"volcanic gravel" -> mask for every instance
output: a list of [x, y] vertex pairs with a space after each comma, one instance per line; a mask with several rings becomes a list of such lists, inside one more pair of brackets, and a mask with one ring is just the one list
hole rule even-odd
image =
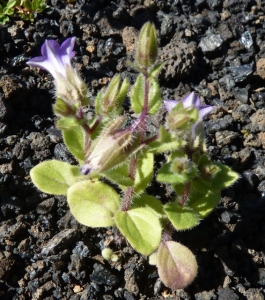
[[[47, 0], [49, 7], [45, 12], [36, 15], [34, 23], [21, 20], [18, 16], [10, 17], [10, 22], [0, 26], [0, 299], [6, 300], [43, 299], [99, 300], [126, 299], [161, 299], [232, 300], [237, 299], [264, 300], [265, 294], [265, 136], [265, 0], [113, 0]], [[30, 169], [42, 161], [54, 158], [75, 164], [74, 159], [64, 146], [60, 132], [54, 127], [55, 119], [52, 110], [54, 99], [54, 88], [52, 76], [45, 71], [29, 68], [26, 63], [28, 59], [40, 55], [40, 49], [45, 39], [55, 39], [61, 43], [68, 37], [76, 36], [75, 56], [73, 64], [87, 84], [93, 100], [101, 88], [106, 86], [112, 77], [119, 72], [132, 83], [138, 75], [126, 65], [126, 59], [132, 59], [140, 27], [149, 20], [155, 23], [159, 38], [159, 58], [166, 63], [159, 77], [162, 89], [163, 99], [179, 99], [194, 90], [205, 103], [216, 107], [205, 122], [208, 150], [213, 160], [227, 164], [242, 176], [230, 189], [224, 190], [218, 208], [197, 227], [189, 231], [175, 233], [174, 238], [190, 248], [197, 257], [199, 267], [198, 276], [191, 285], [184, 290], [171, 291], [160, 282], [155, 267], [149, 265], [147, 259], [130, 248], [114, 229], [92, 229], [79, 225], [71, 215], [64, 197], [45, 194], [37, 190], [31, 182], [29, 174]], [[119, 263], [110, 263], [103, 260], [100, 254], [105, 245], [110, 245], [120, 257]], [[165, 115], [161, 109], [161, 115], [151, 119], [150, 130], [158, 127]], [[151, 184], [149, 192], [156, 196], [164, 193], [160, 185]], [[87, 107], [86, 114], [93, 116], [93, 107]], [[129, 111], [128, 100], [125, 108]]]

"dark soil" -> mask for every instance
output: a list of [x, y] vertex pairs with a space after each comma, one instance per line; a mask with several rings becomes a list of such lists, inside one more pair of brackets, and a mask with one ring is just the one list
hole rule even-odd
[[[73, 1], [47, 0], [49, 7], [44, 13], [37, 15], [33, 24], [13, 16], [8, 24], [0, 26], [0, 232], [0, 299], [69, 299], [73, 300], [100, 299], [194, 299], [198, 300], [223, 299], [236, 299], [263, 300], [265, 296], [265, 222], [265, 0], [113, 0], [81, 0]], [[207, 103], [216, 107], [205, 123], [209, 152], [214, 160], [227, 164], [242, 175], [239, 181], [232, 187], [225, 191], [217, 209], [195, 229], [185, 232], [176, 232], [174, 238], [190, 248], [197, 257], [199, 268], [198, 276], [192, 284], [184, 290], [172, 291], [164, 286], [159, 279], [155, 267], [149, 265], [147, 259], [135, 252], [111, 229], [92, 229], [79, 225], [69, 212], [65, 198], [41, 193], [33, 185], [29, 176], [30, 169], [41, 161], [54, 158], [75, 163], [63, 144], [59, 131], [54, 128], [55, 118], [52, 111], [54, 88], [52, 77], [45, 71], [30, 68], [25, 64], [29, 58], [40, 55], [40, 49], [45, 39], [55, 39], [61, 42], [72, 36], [76, 37], [76, 56], [73, 63], [88, 85], [93, 99], [101, 88], [106, 86], [112, 76], [119, 72], [133, 82], [137, 74], [126, 67], [125, 60], [132, 58], [139, 29], [148, 20], [153, 21], [159, 34], [160, 59], [166, 62], [160, 78], [164, 99], [179, 99], [188, 92], [194, 91]], [[120, 261], [114, 265], [104, 261], [99, 254], [106, 244], [119, 251]], [[160, 194], [160, 185], [152, 185], [149, 190], [155, 195]], [[152, 126], [157, 127], [162, 115], [152, 120]], [[88, 107], [87, 114], [93, 113], [93, 107]]]

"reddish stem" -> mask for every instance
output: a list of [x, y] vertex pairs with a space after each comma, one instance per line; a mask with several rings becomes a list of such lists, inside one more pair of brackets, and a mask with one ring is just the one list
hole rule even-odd
[[[130, 129], [133, 132], [137, 130], [139, 130], [141, 138], [140, 141], [142, 143], [145, 136], [147, 123], [148, 109], [149, 90], [149, 86], [148, 75], [144, 73], [145, 82], [144, 95], [144, 104], [143, 109], [140, 116], [132, 126]], [[123, 211], [127, 211], [130, 207], [134, 193], [134, 191], [133, 187], [128, 187], [125, 192], [122, 202], [122, 205], [121, 210]], [[128, 177], [129, 177], [133, 180], [135, 180], [135, 176], [137, 167], [137, 159], [136, 157], [132, 157], [130, 161], [129, 172]]]
[[190, 194], [191, 190], [191, 182], [189, 182], [185, 185], [184, 190], [178, 202], [178, 203], [180, 206], [184, 206], [186, 203]]

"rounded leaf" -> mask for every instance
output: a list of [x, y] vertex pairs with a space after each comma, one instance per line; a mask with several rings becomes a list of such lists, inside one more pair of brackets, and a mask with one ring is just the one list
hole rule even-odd
[[71, 212], [78, 222], [84, 225], [91, 227], [107, 227], [115, 225], [114, 215], [119, 208], [120, 204], [120, 197], [114, 189], [107, 185], [99, 181], [86, 181], [84, 182], [80, 182], [74, 185], [68, 190], [67, 195], [67, 199]]
[[187, 286], [193, 281], [197, 274], [198, 267], [197, 264], [196, 259], [192, 252], [186, 247], [178, 243], [172, 241], [168, 241], [160, 244], [157, 254], [156, 261], [157, 266], [159, 275], [164, 284], [173, 290], [185, 288]]
[[160, 242], [161, 238], [161, 233], [162, 229], [158, 217], [153, 214], [149, 209], [145, 208], [136, 208], [126, 211], [118, 211], [115, 216], [117, 226], [121, 232], [123, 234], [134, 249], [144, 255], [149, 255], [154, 252], [157, 248]]
[[207, 194], [200, 197], [195, 201], [194, 202], [190, 202], [189, 206], [203, 218], [204, 218], [210, 214], [218, 204], [220, 200], [221, 196], [220, 192], [216, 192], [218, 193], [207, 193]]
[[56, 160], [46, 161], [41, 163], [36, 166], [30, 171], [30, 175], [33, 182], [40, 190], [46, 193], [58, 195], [66, 195], [69, 187], [79, 181], [84, 180], [84, 176], [77, 177], [73, 172], [76, 167], [72, 166], [68, 163]]
[[152, 196], [145, 194], [143, 194], [139, 196], [141, 197], [136, 197], [133, 199], [132, 208], [135, 208], [144, 207], [148, 209], [153, 213], [159, 218], [163, 217], [164, 215], [163, 211], [163, 207], [160, 201], [156, 198]]
[[165, 205], [164, 206], [164, 210], [175, 229], [180, 230], [184, 230], [189, 229], [199, 224], [200, 218], [198, 214], [192, 209], [188, 207], [184, 206], [180, 206], [177, 202], [172, 202], [174, 203], [169, 203]]

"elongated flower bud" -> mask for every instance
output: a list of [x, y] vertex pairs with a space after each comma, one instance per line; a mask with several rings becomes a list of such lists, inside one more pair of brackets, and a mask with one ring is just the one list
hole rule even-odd
[[144, 146], [140, 146], [140, 136], [134, 136], [131, 130], [127, 129], [120, 129], [125, 120], [124, 116], [119, 117], [119, 118], [112, 120], [108, 123], [106, 125], [102, 132], [96, 140], [94, 140], [89, 152], [85, 161], [85, 165], [81, 167], [81, 173], [86, 175], [94, 171], [102, 173], [107, 170], [111, 169], [124, 162], [129, 156], [142, 148]]
[[152, 23], [148, 22], [142, 28], [140, 32], [137, 51], [136, 54], [136, 61], [143, 67], [147, 68], [154, 64], [157, 58], [158, 52], [157, 39], [155, 26]]

